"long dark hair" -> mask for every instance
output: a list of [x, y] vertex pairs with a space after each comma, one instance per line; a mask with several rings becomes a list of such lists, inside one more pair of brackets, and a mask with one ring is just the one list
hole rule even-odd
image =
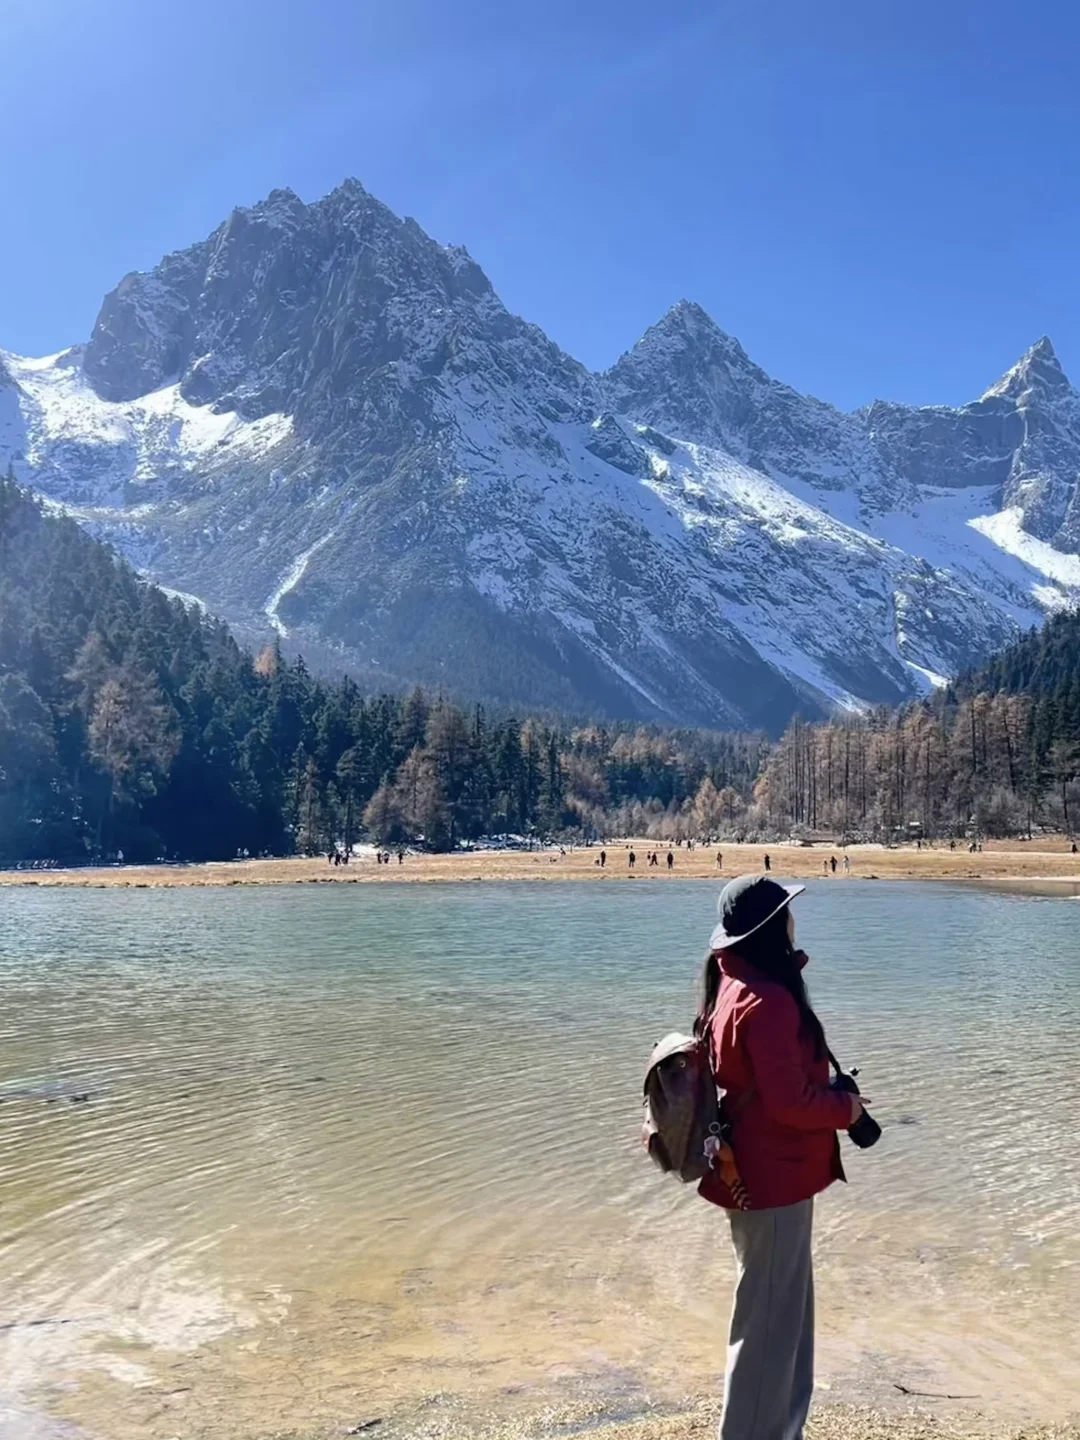
[[[788, 932], [788, 911], [786, 906], [732, 950], [747, 965], [769, 979], [783, 986], [791, 995], [799, 1010], [801, 1031], [812, 1041], [817, 1058], [824, 1058], [827, 1052], [823, 1027], [811, 1005], [799, 962]], [[695, 1035], [703, 1035], [717, 1004], [721, 980], [719, 952], [713, 950], [707, 958], [703, 977], [701, 1005], [694, 1027]]]

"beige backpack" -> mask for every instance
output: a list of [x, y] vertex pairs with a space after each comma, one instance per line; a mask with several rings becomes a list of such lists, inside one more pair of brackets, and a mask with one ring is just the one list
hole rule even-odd
[[[644, 1119], [641, 1138], [646, 1151], [663, 1172], [675, 1174], [682, 1183], [696, 1183], [716, 1169], [728, 1187], [733, 1208], [747, 1209], [750, 1201], [738, 1173], [730, 1143], [730, 1122], [711, 1067], [706, 1031], [706, 1039], [672, 1032], [655, 1046], [649, 1058], [644, 1083]], [[749, 1095], [739, 1104], [742, 1109]]]

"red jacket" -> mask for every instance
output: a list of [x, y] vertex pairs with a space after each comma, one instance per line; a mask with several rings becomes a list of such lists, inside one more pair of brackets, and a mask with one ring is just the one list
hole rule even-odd
[[[711, 1056], [717, 1080], [727, 1093], [727, 1105], [733, 1117], [732, 1148], [753, 1210], [795, 1204], [813, 1196], [844, 1177], [836, 1134], [851, 1124], [851, 1095], [829, 1089], [829, 1061], [816, 1057], [811, 1040], [801, 1034], [799, 1009], [788, 991], [741, 962], [735, 954], [721, 955], [722, 986], [710, 1030]], [[710, 1174], [701, 1182], [700, 1193], [715, 1204], [734, 1209], [729, 1193], [718, 1174]]]

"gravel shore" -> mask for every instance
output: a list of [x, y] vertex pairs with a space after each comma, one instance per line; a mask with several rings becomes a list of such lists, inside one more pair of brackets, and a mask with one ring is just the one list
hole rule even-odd
[[[713, 1400], [683, 1410], [619, 1421], [606, 1418], [603, 1406], [573, 1405], [551, 1408], [516, 1420], [462, 1421], [443, 1414], [429, 1421], [405, 1425], [377, 1420], [315, 1433], [277, 1432], [263, 1436], [259, 1440], [334, 1440], [341, 1436], [358, 1434], [384, 1440], [563, 1440], [570, 1436], [591, 1440], [715, 1440], [719, 1415], [719, 1401]], [[942, 1414], [929, 1409], [832, 1404], [816, 1408], [807, 1427], [807, 1440], [1080, 1440], [1080, 1419], [1075, 1423], [1005, 1426], [980, 1413]]]

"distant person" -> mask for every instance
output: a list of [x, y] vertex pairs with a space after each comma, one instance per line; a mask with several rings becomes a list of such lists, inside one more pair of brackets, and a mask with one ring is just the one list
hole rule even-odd
[[785, 887], [764, 876], [751, 875], [729, 882], [720, 897], [720, 922], [712, 934], [695, 1034], [706, 1038], [715, 1077], [726, 1093], [732, 1127], [733, 1170], [712, 1169], [700, 1184], [702, 1197], [727, 1211], [737, 1265], [719, 1440], [791, 1440], [802, 1436], [813, 1393], [814, 1317], [812, 1243], [814, 1197], [843, 1177], [837, 1135], [864, 1115], [860, 1096], [830, 1086], [829, 1054], [823, 1028], [810, 1003], [802, 974], [808, 957], [795, 947], [790, 903], [805, 887]]
[[956, 848], [956, 842], [954, 838], [950, 840], [950, 851], [955, 852]]
[[670, 848], [667, 854], [667, 867], [670, 872], [674, 866], [674, 856], [673, 852]]
[[837, 860], [834, 854], [832, 855], [829, 862], [832, 875], [835, 875], [837, 868]]
[[829, 864], [827, 858], [823, 858], [822, 862], [823, 870], [823, 874], [827, 879], [829, 875]]
[[845, 875], [849, 875], [851, 870], [851, 863], [850, 858], [846, 853], [843, 858], [843, 867]]
[[718, 851], [716, 857], [716, 865], [718, 870], [722, 870], [723, 866], [723, 856], [721, 851]]
[[600, 855], [599, 859], [601, 868], [605, 868], [607, 856], [606, 855], [606, 850], [602, 849]]
[[397, 856], [399, 866], [403, 865], [404, 859], [404, 851], [399, 849]]
[[764, 856], [764, 869], [767, 873], [771, 871], [771, 858], [768, 852]]
[[1078, 853], [1078, 849], [1077, 842], [1073, 841], [1071, 845], [1071, 854], [1075, 855]]
[[632, 850], [630, 850], [628, 858], [629, 867], [632, 871], [636, 865], [636, 853]]

